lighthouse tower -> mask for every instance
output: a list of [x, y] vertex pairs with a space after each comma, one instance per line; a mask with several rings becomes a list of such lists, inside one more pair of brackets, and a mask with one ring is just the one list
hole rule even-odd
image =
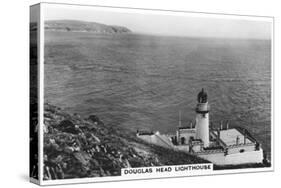
[[199, 92], [197, 99], [198, 102], [196, 108], [196, 139], [200, 139], [203, 141], [204, 145], [204, 147], [208, 147], [209, 145], [209, 107], [207, 97], [207, 93], [206, 93], [203, 88], [202, 91]]

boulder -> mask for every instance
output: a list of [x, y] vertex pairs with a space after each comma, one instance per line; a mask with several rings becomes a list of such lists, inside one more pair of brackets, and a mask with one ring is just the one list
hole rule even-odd
[[91, 115], [87, 118], [90, 120], [94, 123], [99, 123], [100, 121], [100, 119], [95, 115]]
[[80, 128], [77, 128], [73, 122], [69, 120], [63, 120], [63, 122], [62, 120], [58, 126], [58, 128], [60, 131], [74, 134], [78, 134], [80, 132], [79, 129]]

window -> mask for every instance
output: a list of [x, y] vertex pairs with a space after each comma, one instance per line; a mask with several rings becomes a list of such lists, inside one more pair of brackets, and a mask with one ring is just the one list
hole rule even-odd
[[181, 137], [181, 144], [184, 145], [185, 143], [185, 138], [183, 137]]

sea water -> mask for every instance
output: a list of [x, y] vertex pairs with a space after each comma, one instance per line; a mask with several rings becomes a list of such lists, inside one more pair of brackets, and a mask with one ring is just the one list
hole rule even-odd
[[132, 130], [143, 129], [154, 131], [158, 130], [163, 133], [174, 133], [178, 125], [178, 115], [181, 110], [182, 125], [187, 127], [195, 118], [195, 106], [198, 92], [203, 88], [207, 91], [210, 108], [210, 119], [213, 127], [219, 127], [220, 122], [229, 120], [230, 127], [239, 126], [246, 128], [261, 142], [265, 151], [270, 151], [271, 125], [271, 40], [225, 39], [155, 36], [131, 34], [102, 35], [89, 33], [47, 31], [45, 37], [45, 79], [45, 99], [52, 104], [57, 105], [72, 113], [78, 113], [86, 117], [91, 114], [99, 116], [103, 122], [111, 126], [127, 128]]

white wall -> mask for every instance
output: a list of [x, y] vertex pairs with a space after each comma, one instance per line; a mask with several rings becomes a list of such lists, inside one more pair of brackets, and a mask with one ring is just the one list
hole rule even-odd
[[196, 116], [196, 138], [202, 140], [204, 144], [204, 147], [209, 147], [209, 113], [207, 113], [204, 115], [197, 113]]
[[196, 134], [196, 133], [195, 129], [188, 129], [186, 130], [178, 130], [180, 133], [176, 135], [180, 135], [179, 136], [177, 139], [179, 144], [181, 144], [181, 138], [183, 137], [185, 138], [185, 142], [187, 145], [190, 139], [190, 137], [191, 137], [195, 138]]
[[170, 139], [165, 135], [155, 134], [153, 135], [145, 135], [137, 136], [141, 139], [149, 143], [164, 147], [169, 148], [173, 148], [173, 145]]
[[253, 151], [241, 153], [232, 154], [224, 156], [224, 153], [220, 153], [208, 154], [209, 155], [203, 154], [199, 156], [201, 157], [214, 163], [214, 164], [221, 165], [230, 165], [237, 164], [256, 163], [261, 163], [263, 159], [263, 151], [262, 149], [258, 151]]
[[244, 149], [245, 153], [247, 150], [247, 152], [251, 151], [255, 151], [255, 145], [242, 145], [241, 147], [237, 147], [229, 148], [228, 150], [228, 154], [239, 153], [241, 149]]

